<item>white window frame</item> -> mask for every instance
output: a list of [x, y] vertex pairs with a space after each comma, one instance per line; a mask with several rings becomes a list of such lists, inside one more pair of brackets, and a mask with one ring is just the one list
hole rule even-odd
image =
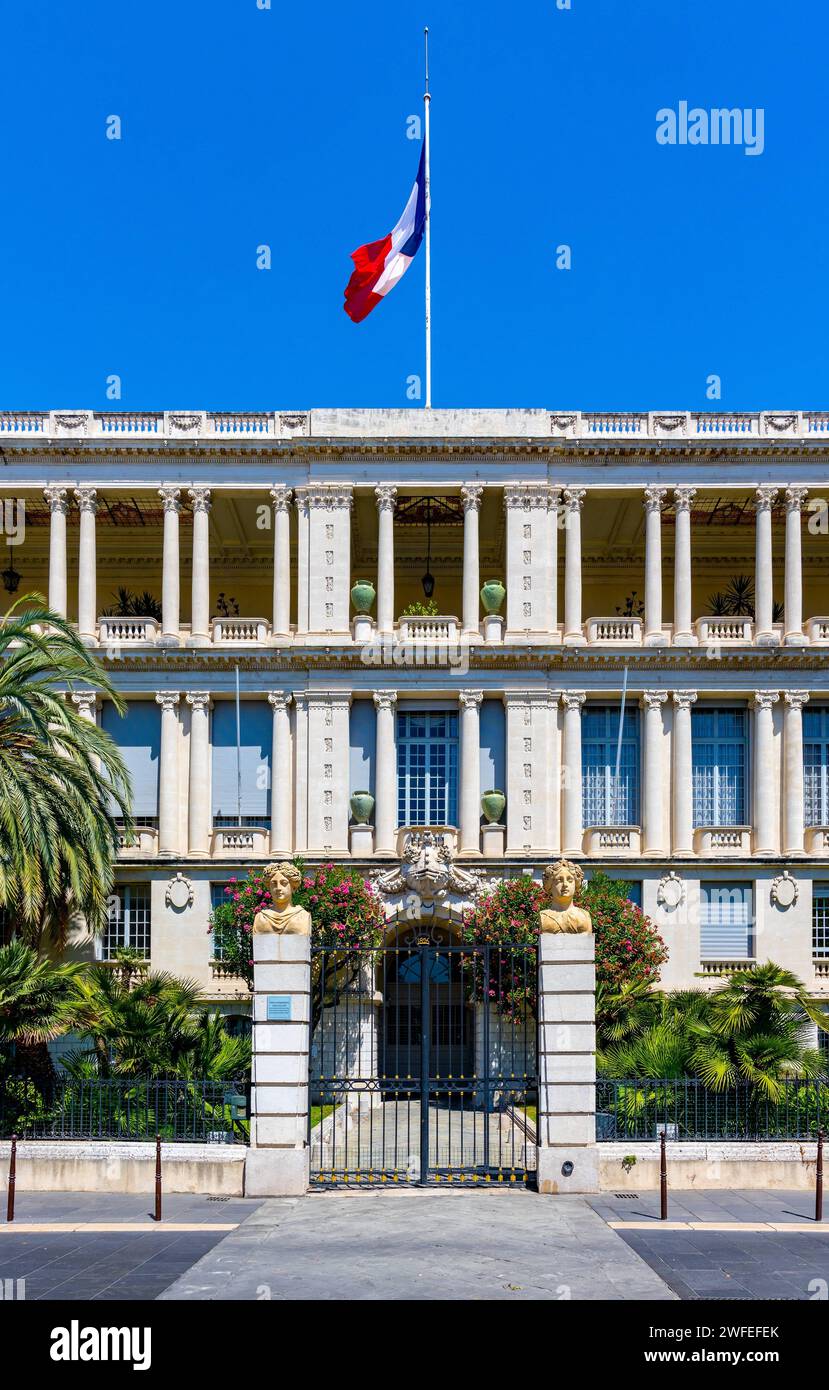
[[[397, 753], [398, 787], [397, 808], [398, 824], [404, 826], [432, 826], [457, 825], [459, 806], [459, 716], [456, 708], [430, 708], [399, 709], [397, 723]], [[446, 749], [446, 769], [441, 786], [436, 789], [432, 785], [434, 774], [432, 751]], [[412, 775], [411, 760], [411, 749], [423, 749], [422, 797], [414, 795], [419, 780], [417, 770]], [[432, 734], [429, 729], [430, 720], [439, 717], [447, 719], [454, 728], [454, 733], [449, 737]], [[410, 735], [404, 731], [414, 719], [426, 720], [426, 735]], [[435, 801], [441, 802], [443, 814], [435, 814]], [[417, 807], [423, 802], [423, 815], [419, 814]]]
[[[816, 706], [803, 709], [804, 806], [805, 823], [807, 827], [829, 825], [829, 706]], [[822, 726], [818, 737], [811, 736], [807, 731], [815, 716], [819, 716]], [[812, 749], [817, 755], [815, 762], [806, 761], [810, 754]]]
[[[641, 722], [637, 705], [626, 705], [625, 721], [635, 724], [635, 735], [623, 735], [619, 802], [630, 814], [620, 815], [614, 794], [615, 772], [621, 704], [598, 703], [585, 705], [582, 712], [582, 802], [583, 824], [588, 827], [608, 827], [640, 824], [641, 786]], [[585, 719], [602, 711], [606, 716], [606, 731], [605, 737], [588, 736], [585, 732]], [[625, 749], [636, 751], [632, 763], [624, 764]], [[587, 761], [592, 749], [598, 750], [598, 760], [591, 765]], [[631, 784], [629, 790], [625, 787], [628, 780]]]
[[[692, 711], [692, 799], [694, 828], [714, 826], [744, 826], [749, 824], [750, 752], [748, 710], [743, 703], [718, 702], [696, 706]], [[719, 759], [705, 767], [699, 763], [698, 752], [701, 748], [717, 749], [726, 747], [743, 747], [742, 783], [738, 793], [738, 804], [733, 815], [724, 804], [728, 780], [722, 776], [722, 764]], [[737, 711], [742, 715], [743, 732], [741, 737], [721, 735], [703, 739], [695, 735], [695, 726], [704, 715], [718, 714]], [[713, 814], [710, 818], [698, 812], [699, 800], [703, 794], [698, 791], [698, 778], [701, 772], [709, 769], [713, 773], [711, 798]]]
[[[152, 884], [147, 882], [116, 884], [113, 890], [113, 897], [119, 901], [119, 912], [108, 913], [105, 931], [99, 939], [100, 960], [113, 961], [118, 949], [140, 949], [143, 958], [149, 960], [151, 956], [152, 942]], [[140, 914], [145, 914], [145, 920], [139, 923], [135, 919]], [[138, 948], [135, 944], [133, 937], [139, 937], [142, 943]], [[120, 934], [124, 938], [113, 942], [112, 937]]]

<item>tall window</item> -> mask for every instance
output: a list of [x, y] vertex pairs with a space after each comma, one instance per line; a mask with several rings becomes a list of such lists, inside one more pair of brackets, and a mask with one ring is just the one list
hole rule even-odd
[[[158, 802], [161, 707], [153, 700], [137, 699], [128, 701], [126, 714], [121, 717], [110, 700], [103, 703], [101, 721], [102, 727], [115, 741], [126, 765], [132, 789], [133, 818], [136, 825], [155, 827], [158, 823]], [[114, 802], [112, 808], [117, 809]]]
[[[230, 885], [225, 881], [220, 882], [212, 882], [210, 886], [211, 904], [211, 912], [229, 899], [226, 890]], [[220, 943], [215, 939], [215, 935], [211, 930], [209, 938], [209, 948], [211, 960], [221, 961], [223, 957], [223, 949]]]
[[584, 707], [582, 715], [582, 783], [583, 821], [586, 826], [636, 825], [639, 821], [640, 750], [639, 713], [637, 706], [626, 706], [623, 724], [618, 784], [615, 777], [621, 706], [591, 706]]
[[700, 921], [701, 927], [700, 950], [701, 960], [751, 961], [754, 957], [754, 936], [753, 895], [751, 883], [703, 881], [700, 885]]
[[101, 945], [102, 960], [114, 960], [118, 949], [125, 948], [138, 952], [145, 959], [149, 959], [151, 954], [151, 900], [149, 883], [115, 885]]
[[812, 913], [812, 953], [814, 959], [829, 959], [829, 883], [814, 883], [813, 888]]
[[740, 708], [711, 708], [703, 705], [692, 710], [693, 784], [693, 810], [695, 826], [733, 826], [746, 824], [747, 723], [745, 710]]
[[804, 708], [803, 721], [805, 791], [805, 824], [809, 826], [829, 824], [829, 707]]
[[235, 701], [220, 701], [215, 704], [212, 717], [212, 800], [213, 826], [230, 827], [236, 825], [270, 827], [272, 713], [266, 701], [240, 701], [238, 731]]
[[458, 786], [458, 714], [451, 710], [430, 713], [402, 712], [398, 714], [398, 824], [404, 826], [456, 825], [458, 816], [457, 798]]

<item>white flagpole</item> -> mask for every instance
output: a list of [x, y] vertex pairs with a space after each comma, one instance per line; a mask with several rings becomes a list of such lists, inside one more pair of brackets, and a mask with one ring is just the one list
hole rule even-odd
[[432, 370], [431, 353], [431, 250], [430, 217], [430, 104], [431, 98], [429, 88], [429, 53], [428, 40], [429, 32], [428, 27], [424, 30], [425, 38], [425, 71], [426, 79], [424, 99], [425, 180], [426, 219], [425, 224], [425, 333], [426, 355], [426, 380], [425, 409], [431, 409], [432, 400], [431, 383]]
[[624, 669], [619, 720], [613, 790], [613, 819], [618, 820], [619, 811], [620, 775], [620, 769], [623, 734], [628, 678], [628, 668], [626, 663]]

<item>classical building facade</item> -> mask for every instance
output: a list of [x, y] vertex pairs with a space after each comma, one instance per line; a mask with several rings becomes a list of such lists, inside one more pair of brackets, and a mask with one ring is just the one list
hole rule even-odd
[[541, 410], [102, 413], [96, 411], [0, 412], [8, 597], [38, 590], [79, 628], [130, 703], [128, 717], [76, 690], [70, 697], [120, 743], [134, 781], [137, 831], [119, 852], [119, 903], [105, 941], [76, 947], [109, 954], [126, 942], [163, 967], [194, 977], [230, 1012], [247, 1009], [247, 991], [214, 958], [209, 928], [210, 905], [247, 866], [275, 857], [348, 860], [363, 873], [399, 863], [413, 831], [441, 836], [460, 874], [534, 874], [560, 853], [630, 881], [632, 894], [661, 929], [671, 954], [662, 979], [672, 987], [717, 979], [734, 962], [772, 958], [796, 971], [819, 996], [829, 991], [829, 412], [587, 414]]

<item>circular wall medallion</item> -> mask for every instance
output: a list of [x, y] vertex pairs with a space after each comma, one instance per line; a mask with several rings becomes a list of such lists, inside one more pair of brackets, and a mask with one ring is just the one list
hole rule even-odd
[[771, 886], [771, 896], [772, 902], [782, 909], [787, 909], [796, 903], [799, 891], [797, 883], [787, 870], [773, 880]]
[[669, 910], [674, 910], [681, 904], [684, 898], [684, 886], [681, 880], [674, 871], [671, 871], [660, 880], [657, 892], [657, 903]]
[[193, 899], [193, 893], [192, 884], [178, 872], [168, 885], [165, 896], [167, 906], [180, 911], [192, 905]]

